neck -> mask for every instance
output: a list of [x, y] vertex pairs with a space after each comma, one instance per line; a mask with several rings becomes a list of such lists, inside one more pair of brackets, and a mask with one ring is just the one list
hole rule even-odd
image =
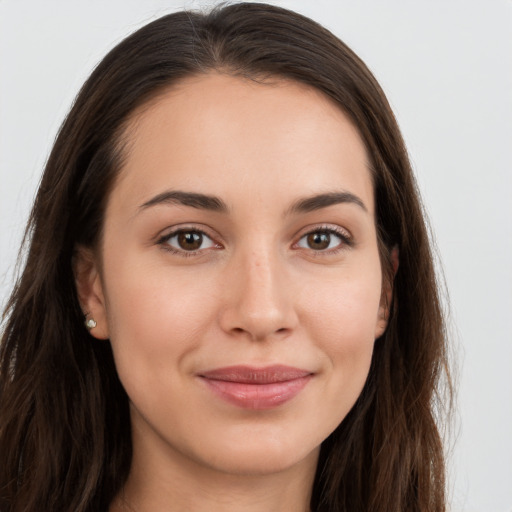
[[198, 463], [177, 452], [170, 454], [169, 450], [153, 449], [147, 445], [142, 446], [134, 442], [132, 465], [128, 479], [123, 489], [110, 508], [110, 512], [180, 512], [184, 510], [194, 512], [309, 512], [311, 495], [318, 457], [318, 451], [313, 452], [305, 459], [291, 467], [259, 474], [244, 474], [224, 472]]
[[204, 485], [204, 482], [194, 481], [194, 490], [190, 487], [172, 488], [167, 485], [146, 485], [142, 488], [141, 482], [134, 486], [133, 481], [129, 481], [116, 501], [110, 512], [147, 512], [151, 511], [166, 512], [180, 512], [184, 510], [193, 512], [309, 512], [310, 490], [285, 482], [285, 486], [281, 485], [282, 479], [275, 476], [271, 480], [260, 478], [246, 478], [245, 482], [231, 480], [221, 483]]

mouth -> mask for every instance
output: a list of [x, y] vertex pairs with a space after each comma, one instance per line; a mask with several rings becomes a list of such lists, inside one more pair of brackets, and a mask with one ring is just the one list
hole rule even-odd
[[197, 375], [214, 394], [231, 404], [245, 409], [262, 410], [274, 408], [284, 404], [299, 394], [313, 376], [313, 372], [280, 364], [268, 367], [258, 368], [247, 366], [233, 366], [211, 370]]

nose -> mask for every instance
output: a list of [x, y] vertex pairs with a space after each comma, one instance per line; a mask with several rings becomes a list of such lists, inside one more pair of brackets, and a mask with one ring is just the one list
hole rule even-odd
[[293, 285], [287, 274], [286, 264], [277, 255], [273, 255], [270, 251], [258, 251], [236, 259], [231, 264], [226, 276], [224, 291], [225, 297], [224, 306], [220, 313], [220, 320], [221, 328], [232, 336], [245, 338], [255, 341], [263, 341], [274, 338], [283, 338], [289, 336], [296, 327], [298, 319], [294, 301]]

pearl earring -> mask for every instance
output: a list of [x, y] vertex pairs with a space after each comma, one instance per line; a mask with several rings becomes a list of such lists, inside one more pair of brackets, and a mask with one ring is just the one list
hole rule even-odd
[[85, 320], [85, 326], [89, 331], [96, 327], [97, 326], [97, 322], [92, 318], [90, 318]]

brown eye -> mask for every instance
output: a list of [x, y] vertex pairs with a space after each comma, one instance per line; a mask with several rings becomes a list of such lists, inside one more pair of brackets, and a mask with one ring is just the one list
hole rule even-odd
[[187, 251], [193, 251], [197, 250], [201, 247], [203, 240], [203, 235], [198, 232], [181, 232], [177, 234], [177, 241], [180, 248]]
[[168, 246], [169, 249], [177, 253], [192, 253], [216, 247], [216, 245], [210, 237], [201, 231], [197, 230], [189, 230], [181, 229], [183, 230], [178, 230], [162, 238], [159, 243]]
[[308, 247], [314, 250], [323, 250], [328, 248], [330, 244], [331, 238], [330, 233], [322, 232], [315, 232], [307, 235], [307, 243]]
[[307, 233], [301, 237], [297, 244], [297, 246], [303, 249], [307, 249], [320, 252], [320, 251], [335, 250], [344, 246], [350, 246], [351, 242], [349, 235], [345, 235], [333, 229], [318, 229], [318, 230]]

